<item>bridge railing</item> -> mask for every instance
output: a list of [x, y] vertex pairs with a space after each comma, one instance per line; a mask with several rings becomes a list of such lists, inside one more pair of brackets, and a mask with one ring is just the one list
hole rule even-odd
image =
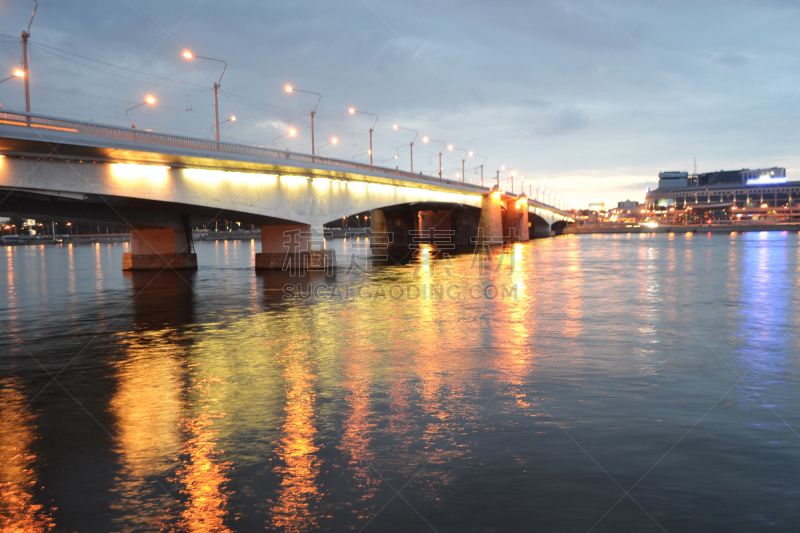
[[331, 158], [285, 151], [257, 146], [199, 139], [132, 128], [124, 128], [100, 124], [74, 121], [40, 115], [18, 112], [0, 111], [0, 125], [8, 125], [64, 133], [66, 142], [68, 135], [76, 135], [130, 142], [214, 152], [218, 152], [263, 158], [334, 166], [349, 170], [370, 171], [406, 179], [420, 180], [434, 184], [445, 183], [485, 193], [487, 188], [472, 184], [450, 180], [444, 180], [426, 175]]

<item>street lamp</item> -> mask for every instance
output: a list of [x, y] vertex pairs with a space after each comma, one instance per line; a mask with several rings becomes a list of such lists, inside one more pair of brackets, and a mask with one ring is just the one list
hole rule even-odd
[[25, 71], [21, 69], [18, 68], [13, 70], [12, 75], [4, 79], [0, 80], [0, 83], [10, 80], [14, 78], [25, 78]]
[[272, 139], [274, 146], [278, 149], [280, 149], [276, 143], [276, 140], [288, 136], [293, 137], [296, 135], [297, 131], [294, 127], [290, 127], [287, 133]]
[[321, 148], [332, 144], [335, 145], [338, 143], [338, 138], [334, 136], [333, 138], [332, 136], [329, 142], [324, 144], [317, 149], [317, 155], [321, 155], [320, 152]]
[[[26, 112], [31, 113], [30, 96], [29, 76], [25, 75], [29, 73], [28, 46], [28, 40], [30, 36], [30, 30], [38, 5], [37, 0], [33, 0], [35, 5], [27, 29], [22, 31], [21, 34], [22, 41], [23, 69], [26, 106]], [[30, 121], [30, 117], [28, 117], [28, 121]]]
[[373, 147], [372, 138], [375, 125], [378, 119], [378, 115], [373, 113], [365, 112], [357, 110], [353, 107], [349, 108], [349, 114], [356, 114], [356, 113], [374, 116], [375, 120], [372, 125], [369, 129], [369, 145], [370, 165], [374, 164], [373, 163]]
[[224, 65], [223, 69], [218, 82], [215, 82], [213, 86], [214, 92], [214, 99], [216, 126], [216, 140], [219, 141], [219, 124], [218, 101], [218, 92], [221, 82], [221, 80], [227, 67], [227, 62], [223, 60], [203, 56], [195, 55], [190, 50], [184, 50], [183, 55], [185, 58], [190, 60], [195, 58], [209, 60], [223, 63]]
[[394, 123], [393, 129], [398, 130], [400, 129], [413, 132], [415, 133], [415, 137], [410, 143], [410, 172], [414, 173], [413, 172], [413, 145], [418, 135], [418, 131], [412, 129], [401, 127]]
[[451, 145], [447, 148], [450, 150], [464, 151], [466, 154], [464, 158], [462, 160], [462, 182], [466, 181], [465, 180], [465, 161], [467, 157], [470, 157], [474, 155], [474, 154], [471, 150], [461, 149]]
[[[232, 115], [229, 119], [226, 120], [218, 124], [223, 124], [229, 122], [234, 122], [237, 120], [236, 117]], [[212, 133], [214, 130], [214, 125], [212, 125]], [[217, 134], [216, 139], [219, 140], [219, 135], [218, 136]]]
[[510, 178], [511, 184], [511, 194], [515, 193], [514, 192], [514, 178], [516, 175], [516, 171], [512, 171], [511, 174]]
[[[433, 142], [438, 143], [442, 143], [442, 150], [438, 151], [439, 163], [438, 174], [441, 182], [442, 178], [442, 155], [444, 150], [447, 145], [447, 143], [441, 141], [433, 140], [426, 136], [422, 138], [423, 143]], [[452, 149], [452, 146], [449, 148]]]
[[297, 89], [292, 86], [287, 84], [285, 87], [285, 91], [288, 93], [297, 92], [301, 93], [314, 95], [318, 96], [318, 98], [314, 108], [310, 113], [311, 125], [311, 138], [312, 158], [315, 152], [314, 127], [314, 119], [318, 105], [321, 99], [321, 95], [319, 93]]
[[129, 114], [130, 111], [135, 109], [144, 105], [153, 105], [156, 103], [156, 99], [152, 96], [148, 95], [143, 102], [140, 103], [126, 110], [126, 115], [130, 122], [132, 128], [136, 128], [136, 124], [132, 120]]
[[382, 161], [381, 164], [382, 165], [386, 162], [392, 160], [396, 160], [400, 157], [397, 155], [396, 155], [392, 157]]

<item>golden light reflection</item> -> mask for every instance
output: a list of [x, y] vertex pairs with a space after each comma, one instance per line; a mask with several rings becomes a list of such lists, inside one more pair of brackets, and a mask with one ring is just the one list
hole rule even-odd
[[178, 531], [205, 532], [230, 532], [224, 522], [227, 515], [228, 494], [225, 488], [232, 463], [220, 461], [223, 452], [217, 449], [216, 440], [220, 429], [214, 428], [214, 421], [225, 417], [225, 413], [213, 408], [218, 401], [216, 388], [226, 384], [223, 380], [208, 376], [195, 378], [193, 386], [189, 388], [190, 396], [196, 396], [196, 406], [200, 409], [197, 413], [183, 418], [182, 425], [187, 437], [181, 450], [182, 464], [177, 470], [174, 480], [182, 487], [180, 491], [186, 497], [178, 527]]
[[[178, 334], [173, 330], [145, 331], [125, 340], [127, 358], [118, 365], [118, 388], [109, 405], [116, 419], [116, 447], [122, 466], [115, 492], [120, 498], [111, 507], [121, 511], [119, 521], [123, 529], [135, 528], [156, 529], [161, 516], [174, 500], [154, 484], [154, 479], [166, 476], [173, 467], [181, 448], [179, 429], [183, 408], [183, 374], [180, 363], [175, 357]], [[152, 504], [143, 507], [140, 502], [155, 490], [164, 493], [159, 506]]]
[[274, 174], [269, 174], [228, 171], [205, 169], [187, 168], [181, 170], [183, 178], [201, 185], [208, 187], [217, 187], [223, 185], [241, 186], [258, 185], [273, 185], [277, 182], [278, 176]]
[[316, 483], [320, 466], [316, 454], [320, 448], [314, 443], [317, 432], [315, 410], [316, 395], [315, 391], [316, 377], [310, 362], [301, 355], [290, 354], [283, 371], [286, 392], [285, 418], [281, 429], [282, 435], [275, 453], [282, 463], [274, 468], [274, 472], [282, 477], [281, 486], [277, 500], [271, 510], [271, 525], [275, 528], [282, 528], [287, 532], [298, 532], [313, 529], [317, 524], [317, 516], [311, 512], [308, 506], [319, 498], [319, 490]]
[[0, 532], [45, 532], [55, 529], [55, 522], [50, 512], [42, 505], [37, 503], [34, 494], [37, 482], [35, 467], [37, 457], [32, 450], [34, 439], [34, 418], [20, 384], [16, 378], [8, 377], [0, 380], [0, 456]]
[[131, 186], [143, 186], [149, 188], [163, 188], [168, 184], [169, 178], [168, 172], [170, 167], [164, 166], [115, 163], [110, 165], [112, 180], [120, 185]]
[[350, 456], [349, 467], [353, 474], [358, 493], [354, 501], [348, 501], [362, 516], [366, 514], [364, 502], [372, 498], [379, 482], [372, 473], [369, 465], [374, 461], [374, 455], [370, 445], [370, 434], [377, 426], [371, 419], [371, 408], [370, 389], [374, 378], [371, 363], [377, 359], [374, 351], [370, 346], [369, 339], [362, 336], [364, 332], [361, 328], [353, 328], [350, 347], [343, 360], [343, 388], [347, 391], [345, 398], [349, 409], [342, 423], [342, 433], [339, 448]]

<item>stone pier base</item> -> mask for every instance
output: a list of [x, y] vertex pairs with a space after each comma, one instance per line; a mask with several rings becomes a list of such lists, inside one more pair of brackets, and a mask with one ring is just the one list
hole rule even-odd
[[123, 270], [161, 270], [165, 269], [192, 270], [197, 270], [197, 256], [195, 253], [171, 254], [135, 254], [128, 252], [123, 253]]
[[283, 270], [290, 271], [299, 269], [300, 271], [315, 270], [327, 270], [336, 267], [336, 261], [335, 250], [321, 250], [317, 251], [303, 251], [292, 254], [282, 253], [255, 253], [255, 269], [260, 270]]
[[131, 229], [131, 252], [123, 253], [123, 270], [161, 270], [168, 269], [197, 270], [197, 257], [195, 253], [189, 253], [190, 245], [185, 231], [166, 228], [156, 228], [152, 229]]

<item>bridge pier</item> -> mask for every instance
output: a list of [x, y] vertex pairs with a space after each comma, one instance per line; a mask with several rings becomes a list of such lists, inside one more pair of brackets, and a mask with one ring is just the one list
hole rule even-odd
[[302, 271], [309, 270], [326, 270], [336, 267], [335, 250], [325, 250], [324, 233], [321, 225], [312, 227], [306, 224], [286, 224], [282, 225], [261, 226], [261, 252], [255, 254], [255, 269], [261, 269]]
[[478, 244], [502, 244], [503, 240], [503, 215], [502, 211], [503, 203], [500, 190], [494, 190], [481, 198], [481, 211], [478, 229]]
[[158, 228], [156, 229], [132, 229], [130, 238], [131, 252], [123, 253], [123, 270], [160, 270], [173, 268], [178, 269], [193, 270], [197, 269], [197, 258], [196, 253], [190, 253], [190, 244], [185, 231], [168, 228]]
[[523, 196], [516, 199], [510, 199], [505, 202], [506, 206], [503, 219], [503, 224], [504, 240], [512, 242], [525, 242], [530, 239], [529, 235], [528, 212], [527, 198]]

